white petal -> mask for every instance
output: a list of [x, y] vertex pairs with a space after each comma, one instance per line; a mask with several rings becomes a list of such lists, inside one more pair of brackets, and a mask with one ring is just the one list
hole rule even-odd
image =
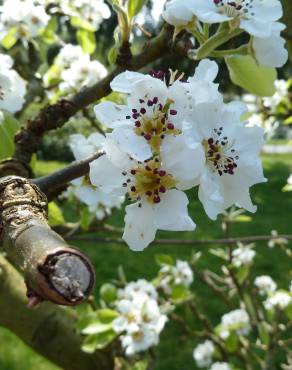
[[133, 85], [137, 82], [142, 80], [151, 78], [151, 76], [143, 74], [137, 72], [125, 71], [117, 76], [113, 79], [110, 85], [113, 91], [130, 94], [130, 93], [134, 92], [133, 89]]
[[186, 25], [193, 20], [193, 15], [189, 10], [185, 4], [186, 2], [183, 0], [173, 0], [171, 1], [166, 3], [166, 8], [162, 15], [165, 21], [174, 26], [179, 26]]
[[255, 56], [259, 64], [270, 67], [274, 67], [278, 68], [283, 66], [287, 62], [288, 58], [288, 52], [285, 47], [285, 42], [284, 38], [280, 37], [280, 35], [272, 35], [267, 38], [259, 38], [255, 37], [252, 43]]
[[222, 22], [232, 19], [223, 14], [220, 14], [217, 7], [214, 3], [213, 0], [188, 0], [187, 3], [188, 8], [203, 22], [210, 23], [215, 23]]
[[138, 161], [143, 161], [150, 158], [152, 155], [151, 148], [147, 141], [146, 141], [144, 137], [137, 135], [132, 128], [128, 129], [121, 128], [121, 129], [117, 128], [112, 132], [111, 137], [116, 143], [121, 150], [125, 152]]
[[240, 23], [240, 28], [244, 29], [245, 31], [254, 36], [261, 37], [267, 37], [271, 35], [272, 29], [272, 24], [264, 21], [260, 21], [259, 19], [252, 18], [250, 19], [242, 19]]
[[90, 163], [90, 179], [92, 184], [100, 188], [107, 193], [113, 193], [119, 195], [125, 194], [125, 189], [122, 185], [124, 181], [124, 177], [122, 174], [120, 169], [113, 165], [105, 154], [96, 160]]
[[161, 202], [155, 206], [155, 218], [156, 224], [158, 229], [164, 230], [175, 231], [191, 231], [195, 229], [196, 225], [189, 216], [187, 207], [189, 203], [188, 199], [185, 193], [176, 189], [172, 189], [167, 191], [161, 199]]
[[154, 213], [153, 207], [147, 202], [143, 203], [141, 208], [139, 208], [138, 203], [133, 204], [126, 207], [125, 226], [124, 231], [123, 238], [132, 250], [137, 251], [142, 251], [154, 240], [157, 228], [155, 224]]
[[185, 190], [190, 188], [197, 184], [197, 179], [201, 174], [203, 170], [205, 162], [205, 153], [201, 143], [197, 143], [191, 146], [187, 146], [187, 141], [185, 135], [182, 134], [175, 137], [173, 136], [169, 136], [164, 139], [161, 148], [162, 167], [178, 181], [177, 187], [180, 189]]
[[126, 118], [127, 116], [131, 116], [131, 114], [130, 110], [127, 106], [119, 105], [109, 101], [104, 101], [94, 107], [94, 111], [98, 120], [109, 128], [113, 128], [123, 126], [127, 126], [130, 124]]
[[118, 147], [116, 143], [111, 137], [112, 134], [108, 134], [107, 133], [105, 142], [103, 144], [103, 148], [105, 151], [108, 158], [112, 163], [114, 165], [122, 170], [126, 170], [129, 169], [135, 165], [130, 159], [128, 154], [124, 152]]
[[219, 69], [217, 63], [208, 59], [202, 59], [196, 68], [195, 73], [193, 77], [189, 78], [188, 82], [204, 80], [211, 82], [214, 81], [218, 74]]
[[224, 210], [224, 201], [222, 192], [223, 188], [218, 179], [219, 175], [210, 171], [210, 170], [206, 169], [204, 173], [200, 179], [199, 195], [199, 199], [202, 203], [206, 213], [210, 219], [215, 220], [218, 214]]

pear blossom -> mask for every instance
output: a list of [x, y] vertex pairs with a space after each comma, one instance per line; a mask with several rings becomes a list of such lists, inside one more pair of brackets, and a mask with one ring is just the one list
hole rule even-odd
[[262, 275], [257, 277], [254, 282], [255, 286], [259, 289], [259, 293], [262, 295], [266, 295], [272, 293], [277, 289], [277, 285], [271, 277], [266, 275]]
[[140, 73], [127, 71], [117, 76], [110, 84], [113, 91], [127, 94], [127, 105], [118, 105], [112, 102], [105, 101], [95, 106], [95, 114], [99, 121], [112, 130], [112, 138], [120, 149], [128, 153], [136, 160], [143, 161], [158, 153], [164, 140], [181, 134], [182, 122], [193, 105], [203, 101], [212, 101], [219, 98], [218, 85], [213, 82], [218, 72], [217, 64], [208, 60], [202, 60], [197, 69], [195, 75], [185, 82], [181, 81], [181, 76], [176, 79], [176, 73], [172, 74], [168, 87], [163, 74], [145, 75]]
[[165, 21], [170, 24], [174, 26], [185, 26], [187, 25], [194, 20], [194, 16], [189, 10], [186, 0], [172, 0], [166, 3], [166, 8], [162, 15]]
[[0, 110], [6, 110], [9, 112], [14, 113], [20, 110], [24, 103], [24, 98], [26, 91], [26, 86], [25, 82], [16, 71], [12, 68], [13, 64], [12, 58], [8, 55], [0, 54]]
[[271, 310], [275, 309], [284, 310], [290, 305], [292, 304], [292, 297], [291, 293], [284, 291], [280, 290], [275, 292], [271, 295], [263, 302], [264, 306], [267, 310]]
[[256, 252], [252, 249], [253, 245], [247, 245], [239, 244], [238, 248], [234, 249], [232, 252], [232, 262], [234, 266], [238, 267], [245, 266], [249, 266], [252, 262], [256, 254]]
[[60, 83], [60, 90], [64, 92], [71, 92], [78, 91], [85, 87], [89, 87], [93, 85], [99, 81], [107, 75], [107, 70], [98, 60], [91, 61], [89, 55], [86, 54], [83, 58], [73, 61], [69, 68], [65, 69], [61, 72], [61, 79], [64, 81]]
[[222, 362], [215, 362], [217, 363], [213, 363], [209, 370], [232, 370], [232, 369], [228, 363]]
[[215, 347], [212, 341], [208, 340], [206, 340], [206, 341], [200, 344], [195, 348], [193, 352], [193, 356], [195, 360], [198, 367], [201, 368], [211, 365], [212, 361], [212, 357], [215, 351]]
[[79, 17], [84, 20], [88, 22], [88, 23], [95, 31], [99, 29], [104, 19], [110, 18], [111, 12], [109, 6], [102, 0], [97, 0], [93, 1], [89, 0], [72, 0], [70, 4], [72, 11], [71, 15]]
[[221, 319], [220, 329], [220, 333], [219, 334], [222, 339], [227, 339], [231, 333], [231, 332], [235, 332], [239, 335], [246, 335], [249, 333], [250, 329], [250, 321], [248, 313], [243, 309], [235, 309], [237, 310], [230, 311], [230, 312], [223, 315]]
[[[201, 21], [207, 23], [220, 23], [228, 21], [231, 21], [233, 25], [235, 24], [250, 34], [257, 37], [267, 37], [273, 34], [273, 23], [282, 17], [283, 12], [281, 2], [278, 0], [271, 0], [267, 1], [259, 0], [237, 0], [233, 1], [227, 0], [186, 0], [183, 4], [181, 12], [186, 7]], [[188, 10], [184, 10], [185, 14]]]
[[83, 51], [80, 45], [66, 44], [66, 45], [62, 47], [54, 61], [54, 64], [62, 69], [70, 68], [71, 64], [79, 60], [82, 60], [83, 58], [87, 60], [88, 57], [86, 55]]
[[192, 283], [194, 279], [193, 272], [188, 262], [179, 260], [177, 260], [175, 265], [165, 265], [160, 269], [159, 274], [159, 287], [163, 289], [166, 294], [171, 294], [173, 285], [182, 285], [189, 288]]
[[286, 98], [288, 94], [288, 86], [287, 81], [283, 80], [276, 80], [274, 83], [276, 91], [272, 97], [267, 97], [263, 98], [263, 102], [264, 106], [273, 112], [275, 111], [280, 102]]
[[280, 245], [280, 246], [289, 244], [289, 241], [287, 239], [280, 237], [278, 237], [278, 232], [276, 230], [272, 230], [271, 234], [272, 236], [273, 237], [269, 240], [268, 245], [269, 248], [273, 248], [278, 245]]
[[[111, 214], [112, 208], [120, 208], [124, 200], [124, 197], [106, 193], [95, 187], [91, 184], [88, 178], [84, 177], [85, 178], [76, 179], [71, 182], [71, 186], [67, 190], [67, 196], [73, 195], [83, 203], [87, 205], [91, 213], [95, 215], [98, 220], [100, 220]], [[75, 134], [70, 136], [69, 144], [76, 160], [81, 160], [100, 150], [101, 146], [105, 139], [104, 136], [98, 133], [94, 133], [86, 137], [80, 134]]]
[[118, 295], [119, 297], [116, 303], [116, 308], [120, 315], [113, 321], [113, 328], [117, 333], [121, 333], [121, 344], [125, 351], [126, 355], [131, 356], [135, 354], [148, 349], [153, 346], [157, 345], [159, 341], [159, 336], [164, 327], [167, 320], [166, 315], [162, 314], [157, 301], [157, 293], [152, 285], [144, 280], [139, 280], [139, 281], [128, 284], [124, 289], [119, 291]]
[[[179, 134], [179, 145], [170, 137], [165, 143], [167, 150], [162, 150], [160, 158], [157, 156], [143, 162], [137, 161], [121, 150], [112, 139], [112, 134], [108, 134], [103, 146], [106, 155], [102, 156], [90, 164], [90, 178], [92, 183], [107, 193], [122, 195], [128, 194], [129, 200], [135, 203], [126, 206], [125, 226], [123, 238], [132, 250], [142, 250], [153, 241], [157, 230], [164, 230], [181, 231], [194, 230], [195, 224], [188, 215], [187, 207], [188, 203], [187, 195], [180, 189], [186, 190], [193, 185], [192, 173], [188, 159], [190, 156], [195, 159], [191, 166], [194, 172], [200, 171], [203, 152], [196, 147], [190, 149], [186, 145], [184, 136]], [[171, 158], [167, 158], [170, 152]]]
[[2, 39], [6, 36], [10, 29], [15, 27], [15, 31], [14, 36], [18, 39], [23, 40], [27, 40], [38, 36], [41, 30], [43, 30], [47, 25], [49, 21], [50, 17], [46, 12], [44, 7], [40, 5], [35, 5], [33, 0], [4, 0], [3, 5], [0, 9], [0, 39]]
[[252, 40], [252, 46], [255, 58], [260, 65], [271, 67], [281, 67], [287, 62], [288, 58], [288, 52], [285, 46], [285, 39], [280, 36], [281, 31], [285, 29], [285, 25], [278, 22], [272, 23], [272, 30], [271, 34], [267, 37], [254, 37]]
[[234, 204], [251, 212], [255, 212], [257, 207], [252, 204], [250, 197], [249, 189], [252, 185], [266, 181], [263, 175], [262, 163], [259, 156], [261, 147], [264, 141], [262, 128], [255, 126], [251, 127], [245, 122], [241, 122], [241, 116], [246, 110], [245, 105], [240, 102], [232, 102], [226, 105], [220, 100], [214, 102], [197, 104], [183, 124], [183, 131], [187, 136], [189, 146], [201, 144], [205, 152], [205, 168], [197, 179], [199, 186], [199, 198], [202, 203], [207, 214], [211, 219], [215, 220], [218, 214]]

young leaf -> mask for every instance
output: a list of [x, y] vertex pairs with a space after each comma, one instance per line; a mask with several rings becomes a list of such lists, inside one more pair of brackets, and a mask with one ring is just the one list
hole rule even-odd
[[275, 93], [275, 89], [274, 82], [277, 77], [277, 71], [273, 68], [258, 65], [254, 59], [250, 56], [245, 56], [235, 55], [225, 58], [226, 64], [227, 64], [232, 82], [237, 85], [258, 96], [271, 96]]
[[95, 35], [93, 32], [83, 29], [79, 29], [76, 34], [78, 42], [82, 48], [84, 52], [90, 54], [94, 53], [94, 52], [96, 48], [96, 42]]
[[62, 211], [59, 207], [55, 202], [50, 202], [48, 206], [49, 216], [49, 223], [51, 226], [55, 226], [64, 224], [65, 222]]
[[4, 116], [3, 120], [0, 124], [0, 143], [1, 141], [0, 150], [0, 159], [3, 159], [9, 157], [13, 154], [14, 150], [14, 136], [17, 131], [18, 131], [19, 127], [19, 123], [13, 116], [8, 114], [9, 113], [5, 113]]
[[129, 18], [131, 19], [139, 13], [144, 5], [146, 4], [148, 0], [128, 0], [127, 6], [128, 14]]

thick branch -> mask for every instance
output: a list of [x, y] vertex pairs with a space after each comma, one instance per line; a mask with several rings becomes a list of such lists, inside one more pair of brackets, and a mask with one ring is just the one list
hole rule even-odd
[[[110, 83], [114, 77], [125, 69], [119, 66], [104, 79], [91, 87], [86, 88], [71, 98], [70, 101], [62, 100], [53, 105], [44, 108], [36, 118], [28, 122], [26, 126], [16, 135], [15, 140], [16, 148], [14, 156], [17, 159], [29, 163], [32, 155], [36, 150], [40, 143], [45, 132], [61, 127], [66, 121], [78, 111], [91, 104], [110, 93]], [[172, 34], [173, 30], [171, 26], [165, 25], [159, 35], [147, 43], [142, 52], [138, 55], [133, 57], [127, 64], [127, 69], [138, 70], [150, 63], [162, 57], [167, 53], [172, 51], [171, 46]], [[181, 51], [181, 45], [178, 45], [178, 46]]]
[[63, 239], [51, 229], [47, 222], [47, 200], [44, 194], [34, 185], [27, 180], [19, 177], [7, 177], [0, 180], [0, 207], [1, 241], [8, 256], [17, 266], [23, 270], [31, 306], [42, 300], [49, 300], [58, 304], [69, 305], [75, 305], [84, 301], [89, 295], [93, 287], [95, 278], [94, 270], [90, 262], [81, 252], [69, 247]]
[[56, 191], [73, 180], [86, 175], [89, 173], [89, 164], [101, 156], [104, 155], [104, 151], [99, 151], [88, 157], [82, 160], [73, 162], [73, 163], [66, 167], [49, 175], [45, 176], [32, 180], [33, 183], [38, 186], [40, 190], [46, 194], [47, 196], [51, 193]]
[[81, 351], [82, 339], [81, 335], [75, 330], [76, 324], [75, 316], [65, 309], [45, 303], [37, 310], [28, 310], [25, 306], [26, 297], [25, 292], [25, 286], [21, 276], [0, 254], [0, 325], [5, 327], [10, 330], [29, 346], [37, 352], [65, 370], [111, 370], [114, 368], [113, 363], [113, 355], [108, 351], [98, 351], [91, 355]]

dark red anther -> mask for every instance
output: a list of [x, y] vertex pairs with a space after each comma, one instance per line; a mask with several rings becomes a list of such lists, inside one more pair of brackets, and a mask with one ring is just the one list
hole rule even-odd
[[155, 204], [160, 203], [161, 200], [159, 196], [155, 196], [154, 199], [154, 203], [157, 203]]
[[159, 190], [161, 193], [165, 193], [166, 192], [166, 188], [162, 185], [163, 186], [160, 186]]
[[169, 111], [170, 115], [177, 115], [177, 111], [172, 109], [172, 110]]
[[148, 133], [144, 135], [144, 137], [147, 141], [151, 140], [152, 137], [151, 134]]
[[166, 171], [162, 170], [161, 169], [158, 173], [160, 177], [162, 177], [166, 175]]
[[167, 126], [167, 127], [169, 130], [173, 130], [174, 129], [174, 125], [172, 123], [168, 123]]

